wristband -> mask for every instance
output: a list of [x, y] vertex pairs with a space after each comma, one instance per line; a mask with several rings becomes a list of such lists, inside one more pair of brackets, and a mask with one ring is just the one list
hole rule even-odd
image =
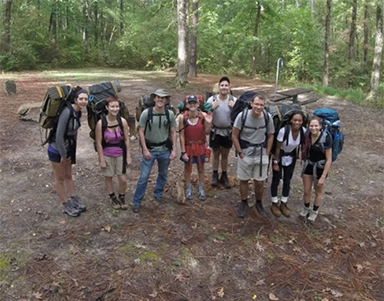
[[181, 156], [182, 155], [186, 154], [186, 152], [181, 152]]
[[243, 155], [243, 152], [238, 152], [239, 157], [242, 153]]

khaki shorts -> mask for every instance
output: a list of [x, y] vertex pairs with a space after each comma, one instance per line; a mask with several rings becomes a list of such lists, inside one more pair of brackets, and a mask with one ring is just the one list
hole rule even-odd
[[257, 181], [262, 181], [267, 179], [267, 171], [269, 159], [268, 155], [262, 155], [262, 166], [261, 177], [260, 174], [260, 157], [259, 155], [255, 157], [251, 156], [251, 157], [246, 156], [242, 159], [238, 156], [237, 163], [237, 176], [239, 180], [243, 181], [247, 181], [252, 178]]
[[104, 156], [106, 164], [106, 168], [104, 170], [104, 176], [108, 177], [112, 177], [115, 175], [122, 175], [123, 173], [123, 156], [116, 157], [112, 157]]

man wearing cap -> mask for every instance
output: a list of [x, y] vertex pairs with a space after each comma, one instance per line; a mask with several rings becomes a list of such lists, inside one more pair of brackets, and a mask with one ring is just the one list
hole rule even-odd
[[[207, 102], [211, 104], [213, 112], [212, 129], [210, 135], [209, 144], [213, 151], [212, 167], [213, 171], [211, 186], [218, 186], [219, 181], [226, 189], [231, 188], [228, 178], [227, 172], [228, 164], [228, 158], [231, 147], [232, 149], [231, 130], [232, 130], [230, 114], [233, 107], [236, 101], [236, 98], [230, 94], [230, 81], [228, 77], [224, 76], [219, 81], [219, 93], [210, 97]], [[218, 172], [220, 160], [221, 156], [221, 168], [222, 172], [219, 180]]]
[[192, 164], [197, 164], [198, 178], [198, 196], [199, 200], [205, 200], [206, 196], [204, 190], [204, 180], [205, 176], [204, 172], [204, 168], [206, 149], [206, 135], [208, 135], [211, 129], [212, 116], [212, 112], [205, 113], [198, 110], [199, 104], [198, 98], [194, 94], [187, 97], [187, 109], [184, 114], [179, 115], [178, 119], [181, 154], [181, 159], [184, 163], [184, 177], [186, 184], [186, 200], [192, 200], [193, 196], [191, 181]]
[[142, 148], [143, 156], [141, 162], [141, 173], [138, 181], [133, 199], [133, 212], [139, 212], [141, 202], [145, 194], [150, 173], [155, 160], [157, 161], [158, 167], [158, 174], [153, 197], [159, 202], [163, 202], [163, 195], [164, 187], [167, 181], [168, 169], [171, 160], [175, 159], [176, 155], [176, 122], [174, 113], [165, 106], [169, 103], [170, 95], [163, 89], [159, 89], [150, 95], [155, 107], [151, 107], [143, 111], [140, 117], [138, 128], [139, 140]]

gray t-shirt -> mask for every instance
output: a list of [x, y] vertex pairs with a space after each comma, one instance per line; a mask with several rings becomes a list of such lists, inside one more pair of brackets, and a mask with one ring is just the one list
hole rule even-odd
[[[232, 109], [228, 104], [231, 97], [235, 103], [237, 99], [233, 96], [228, 94], [228, 98], [224, 101], [218, 100], [219, 106], [213, 111], [212, 124], [212, 131], [215, 131], [216, 135], [219, 135], [225, 137], [229, 136], [231, 131], [231, 123], [230, 114]], [[213, 101], [218, 98], [218, 94], [210, 97], [207, 101], [208, 104], [209, 102], [212, 106]]]
[[[254, 117], [250, 108], [247, 113], [244, 111], [237, 116], [233, 126], [241, 131], [242, 125], [242, 116], [244, 113], [247, 114], [244, 126], [239, 136], [239, 139], [246, 141], [252, 144], [262, 144], [266, 138], [266, 134], [274, 134], [274, 126], [272, 117], [268, 112], [268, 123], [267, 128], [265, 124], [265, 119], [264, 115], [258, 118]], [[263, 149], [263, 154], [266, 154], [266, 149], [261, 147], [250, 146], [246, 148], [242, 148], [242, 151], [245, 156], [256, 156], [260, 155], [260, 150]]]

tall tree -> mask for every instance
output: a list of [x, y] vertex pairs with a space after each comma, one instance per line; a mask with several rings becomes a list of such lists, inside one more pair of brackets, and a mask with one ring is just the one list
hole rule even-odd
[[367, 63], [367, 59], [369, 44], [369, 25], [368, 6], [368, 1], [370, 0], [365, 0], [364, 5], [364, 11], [363, 30], [363, 60], [364, 66], [365, 68]]
[[188, 82], [188, 64], [187, 59], [188, 61], [187, 48], [187, 37], [188, 39], [187, 30], [187, 8], [188, 0], [177, 0], [177, 8], [178, 38], [178, 53], [177, 68], [177, 72], [175, 81], [177, 87], [181, 87], [185, 86]]
[[324, 53], [323, 74], [323, 84], [324, 86], [328, 86], [329, 82], [329, 36], [330, 32], [331, 14], [331, 0], [327, 0], [326, 5], [326, 9], [325, 28], [324, 49]]
[[[261, 6], [259, 1], [257, 1], [256, 4], [256, 11], [254, 27], [253, 31], [253, 35], [255, 38], [256, 39], [258, 36], [260, 23], [261, 17]], [[256, 72], [256, 60], [259, 56], [258, 50], [259, 48], [257, 42], [255, 41], [255, 42], [252, 53], [251, 68], [252, 75], [254, 75]]]
[[198, 0], [193, 0], [192, 5], [192, 28], [190, 38], [190, 60], [189, 71], [188, 75], [192, 77], [197, 77], [197, 36], [198, 14]]
[[3, 31], [1, 39], [1, 44], [0, 51], [5, 54], [5, 53], [9, 53], [11, 49], [11, 20], [12, 4], [12, 0], [6, 0], [5, 3], [4, 15], [3, 24]]
[[369, 94], [367, 98], [369, 99], [374, 97], [379, 86], [380, 75], [381, 61], [383, 50], [383, 14], [381, 5], [382, 5], [381, 1], [377, 0], [376, 11], [376, 33], [375, 46], [373, 64], [372, 68], [371, 81], [371, 85]]
[[350, 28], [349, 39], [348, 58], [348, 60], [349, 62], [355, 58], [355, 47], [356, 33], [356, 29], [357, 9], [357, 0], [353, 0], [352, 8], [352, 12]]

